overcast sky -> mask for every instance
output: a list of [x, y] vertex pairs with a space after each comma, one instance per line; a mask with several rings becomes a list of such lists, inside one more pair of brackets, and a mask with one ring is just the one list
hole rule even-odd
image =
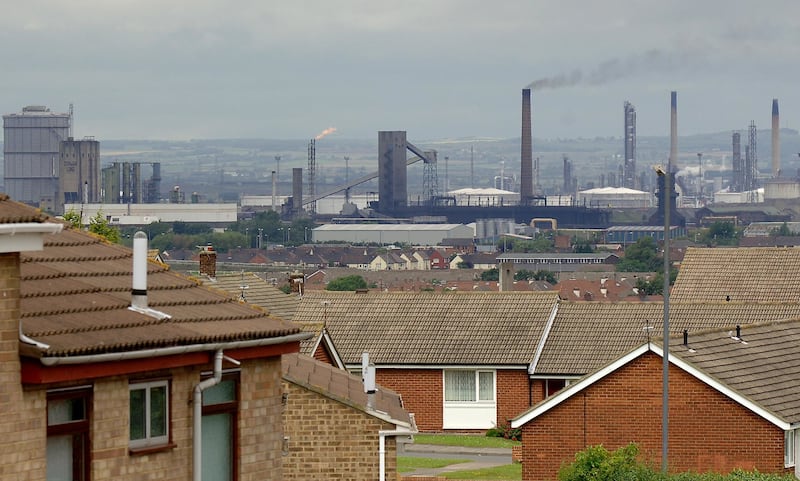
[[772, 98], [780, 99], [781, 126], [800, 130], [800, 5], [799, 0], [601, 0], [551, 1], [537, 0], [405, 0], [401, 1], [261, 0], [217, 1], [201, 0], [30, 0], [5, 3], [0, 12], [2, 81], [0, 110], [8, 114], [31, 104], [46, 105], [55, 111], [67, 111], [71, 101], [75, 109], [75, 135], [109, 139], [261, 138], [308, 139], [333, 126], [340, 138], [376, 138], [378, 130], [406, 130], [413, 140], [473, 137], [519, 137], [521, 89], [533, 84], [534, 138], [621, 136], [623, 102], [628, 99], [637, 108], [639, 136], [669, 134], [669, 91], [678, 91], [679, 135], [745, 129], [752, 119], [761, 128], [769, 128]]

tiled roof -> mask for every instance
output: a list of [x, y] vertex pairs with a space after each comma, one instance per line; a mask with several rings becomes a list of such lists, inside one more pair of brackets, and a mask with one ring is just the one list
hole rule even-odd
[[212, 287], [225, 291], [237, 299], [259, 306], [274, 315], [286, 320], [291, 320], [299, 303], [297, 295], [288, 295], [270, 284], [254, 273], [250, 272], [233, 273], [227, 272], [222, 273], [218, 272], [214, 279], [203, 278], [203, 284]]
[[38, 209], [33, 208], [24, 204], [11, 200], [7, 194], [0, 193], [0, 224], [33, 223], [40, 223], [48, 221], [49, 217]]
[[[234, 342], [283, 336], [298, 333], [299, 328], [283, 320], [267, 315], [264, 311], [237, 301], [220, 292], [203, 287], [196, 281], [171, 272], [164, 265], [148, 262], [148, 306], [169, 315], [169, 319], [157, 319], [130, 310], [132, 279], [132, 251], [81, 231], [66, 229], [59, 234], [46, 237], [43, 251], [21, 253], [21, 315], [24, 334], [50, 346], [44, 356], [70, 356], [141, 350], [150, 348], [220, 342]], [[4, 216], [4, 204], [0, 204], [0, 219]]]
[[[620, 302], [608, 303], [586, 302], [561, 302], [541, 356], [534, 373], [543, 375], [554, 374], [581, 375], [592, 372], [646, 341], [648, 337], [645, 327], [651, 326], [650, 335], [655, 340], [663, 335], [663, 302]], [[714, 328], [772, 321], [800, 316], [800, 304], [767, 304], [724, 302], [707, 302], [703, 303], [671, 303], [669, 311], [670, 333], [681, 334], [686, 328], [692, 337], [694, 332]]]
[[532, 361], [546, 323], [557, 303], [557, 294], [553, 292], [453, 292], [445, 294], [422, 292], [417, 293], [377, 292], [357, 293], [351, 292], [307, 291], [295, 315], [295, 322], [325, 323], [345, 364], [358, 364], [364, 351], [369, 352], [371, 361], [380, 365], [414, 364], [423, 365], [462, 364], [497, 365], [526, 365]]
[[800, 270], [800, 248], [761, 247], [750, 248], [689, 248], [682, 262], [679, 273], [670, 295], [671, 299], [678, 301], [725, 301], [729, 297], [731, 301], [748, 302], [800, 302], [800, 278], [797, 274]]
[[299, 354], [282, 355], [283, 379], [288, 381], [387, 421], [408, 428], [412, 428], [412, 422], [409, 414], [403, 407], [400, 395], [391, 390], [378, 386], [374, 398], [373, 410], [367, 407], [368, 400], [361, 378], [328, 364], [318, 361], [308, 356]]
[[793, 424], [800, 422], [800, 398], [797, 394], [800, 389], [800, 352], [797, 348], [800, 343], [800, 320], [795, 320], [746, 326], [741, 329], [741, 338], [745, 343], [732, 339], [732, 325], [724, 329], [689, 335], [689, 349], [682, 344], [682, 338], [671, 341], [670, 351], [700, 370], [726, 385], [735, 391], [786, 421]]

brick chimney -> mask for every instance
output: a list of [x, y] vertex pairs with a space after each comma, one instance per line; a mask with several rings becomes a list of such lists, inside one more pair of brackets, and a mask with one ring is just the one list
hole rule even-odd
[[216, 274], [216, 260], [217, 256], [213, 246], [209, 245], [201, 247], [200, 257], [199, 259], [200, 265], [199, 270], [201, 275], [206, 275], [211, 278], [215, 278]]

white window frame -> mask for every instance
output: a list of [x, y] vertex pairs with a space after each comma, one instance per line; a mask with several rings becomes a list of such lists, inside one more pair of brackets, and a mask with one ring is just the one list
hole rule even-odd
[[[496, 371], [492, 370], [462, 369], [448, 369], [444, 371], [444, 402], [448, 404], [454, 403], [459, 404], [496, 403], [496, 386], [497, 382], [496, 375]], [[465, 401], [455, 401], [447, 399], [447, 372], [472, 372], [475, 378], [475, 391], [474, 396], [475, 400]], [[481, 389], [480, 382], [481, 374], [491, 374], [492, 383], [491, 392], [491, 399], [481, 399]]]
[[788, 430], [784, 432], [784, 464], [786, 468], [794, 467], [796, 463], [796, 437], [797, 430]]
[[[129, 393], [135, 390], [145, 390], [145, 396], [144, 406], [145, 414], [145, 437], [141, 439], [129, 439], [129, 447], [132, 449], [138, 449], [159, 446], [163, 446], [169, 444], [170, 434], [170, 385], [168, 380], [138, 382], [129, 384]], [[166, 397], [165, 402], [165, 431], [164, 435], [158, 436], [151, 436], [151, 429], [152, 416], [151, 409], [151, 393], [154, 388], [165, 388]], [[129, 403], [129, 412], [131, 407]]]

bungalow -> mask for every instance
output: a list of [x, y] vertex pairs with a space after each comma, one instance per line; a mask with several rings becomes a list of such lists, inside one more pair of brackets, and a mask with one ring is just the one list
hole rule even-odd
[[529, 370], [539, 355], [546, 330], [555, 316], [558, 299], [556, 292], [454, 292], [444, 295], [425, 292], [350, 292], [308, 291], [303, 297], [293, 319], [302, 325], [324, 323], [336, 345], [346, 369], [360, 371], [362, 352], [368, 352], [376, 366], [377, 383], [402, 394], [407, 410], [414, 412], [418, 427], [424, 431], [462, 430], [484, 430], [505, 422], [532, 404], [532, 388], [529, 378]]
[[211, 473], [219, 479], [282, 479], [281, 355], [299, 351], [299, 342], [310, 336], [295, 326], [168, 271], [165, 266], [147, 261], [146, 235], [136, 234], [133, 252], [93, 235], [64, 227], [31, 208], [2, 197], [0, 201], [0, 258], [5, 307], [0, 316], [0, 356], [4, 367], [0, 375], [3, 391], [0, 401], [3, 438], [0, 442], [0, 470], [5, 478], [22, 480], [51, 479], [65, 475], [70, 479], [198, 479]]
[[[727, 472], [737, 468], [767, 472], [800, 474], [796, 460], [800, 443], [800, 412], [797, 408], [797, 393], [800, 388], [800, 352], [795, 348], [800, 340], [800, 319], [780, 322], [689, 333], [669, 341], [669, 375], [668, 464], [670, 471], [708, 471]], [[663, 345], [658, 341], [648, 341], [624, 354], [513, 419], [510, 425], [523, 430], [523, 480], [555, 480], [561, 464], [572, 460], [575, 453], [589, 446], [601, 444], [612, 450], [634, 441], [648, 460], [660, 463], [662, 450], [662, 393]]]

